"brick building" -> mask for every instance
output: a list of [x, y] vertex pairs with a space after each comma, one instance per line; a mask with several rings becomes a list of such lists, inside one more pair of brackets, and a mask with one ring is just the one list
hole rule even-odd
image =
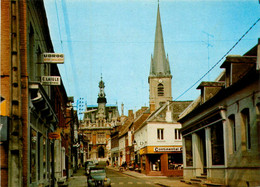
[[50, 35], [43, 0], [22, 1], [1, 1], [1, 113], [1, 123], [3, 122], [0, 139], [1, 161], [0, 166], [1, 186], [48, 186], [55, 185], [54, 172], [56, 170], [55, 159], [55, 142], [59, 135], [56, 130], [57, 126], [61, 126], [67, 123], [66, 114], [68, 100], [65, 90], [61, 81], [61, 86], [52, 86], [44, 85], [41, 81], [41, 76], [60, 76], [56, 64], [49, 64], [43, 63], [42, 56], [43, 53], [54, 53]]

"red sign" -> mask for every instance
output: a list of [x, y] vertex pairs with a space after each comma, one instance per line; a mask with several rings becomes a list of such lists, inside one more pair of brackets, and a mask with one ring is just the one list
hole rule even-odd
[[49, 139], [60, 139], [60, 133], [58, 132], [52, 132], [48, 133], [48, 135]]

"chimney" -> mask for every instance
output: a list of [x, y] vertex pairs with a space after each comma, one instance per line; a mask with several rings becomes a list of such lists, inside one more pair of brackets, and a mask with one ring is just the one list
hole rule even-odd
[[133, 110], [128, 110], [128, 118], [133, 119], [134, 119], [134, 115]]

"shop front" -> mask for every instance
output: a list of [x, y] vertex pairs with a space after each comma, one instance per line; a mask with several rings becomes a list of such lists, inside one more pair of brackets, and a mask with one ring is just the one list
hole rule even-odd
[[159, 175], [168, 176], [182, 176], [183, 174], [183, 168], [182, 151], [182, 147], [178, 146], [147, 146], [140, 150], [141, 162], [141, 172], [147, 175], [154, 175], [161, 176]]

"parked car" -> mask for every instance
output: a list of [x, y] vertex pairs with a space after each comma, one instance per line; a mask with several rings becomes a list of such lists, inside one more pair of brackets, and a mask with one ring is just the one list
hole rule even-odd
[[89, 174], [90, 168], [92, 168], [96, 166], [96, 164], [95, 163], [91, 161], [87, 161], [85, 167], [85, 171], [88, 176]]
[[111, 187], [111, 180], [107, 177], [105, 167], [91, 167], [89, 173], [87, 183], [88, 183], [88, 187], [93, 187], [91, 186], [100, 187]]

